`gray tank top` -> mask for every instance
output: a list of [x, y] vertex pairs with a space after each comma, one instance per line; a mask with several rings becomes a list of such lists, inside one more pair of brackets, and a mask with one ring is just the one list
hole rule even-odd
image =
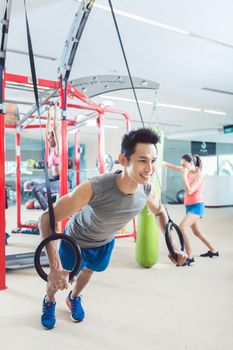
[[101, 246], [111, 241], [114, 237], [117, 231], [119, 230], [138, 214], [143, 209], [146, 204], [151, 188], [150, 184], [141, 187], [136, 193], [127, 195], [121, 192], [118, 187], [116, 181], [116, 177], [121, 171], [97, 176], [90, 179], [93, 189], [94, 195], [89, 204], [82, 208], [82, 210], [71, 217], [66, 227], [66, 234], [72, 237], [80, 247], [85, 248], [96, 247]]

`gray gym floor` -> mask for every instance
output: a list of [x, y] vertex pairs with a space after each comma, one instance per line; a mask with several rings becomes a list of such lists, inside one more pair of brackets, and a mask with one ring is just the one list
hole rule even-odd
[[[7, 272], [7, 289], [0, 292], [0, 305], [1, 313], [0, 322], [1, 348], [6, 350], [14, 348], [18, 350], [33, 349], [48, 349], [115, 350], [152, 350], [156, 349], [171, 350], [229, 350], [233, 348], [232, 326], [233, 322], [233, 274], [232, 270], [233, 260], [232, 248], [233, 244], [233, 208], [223, 208], [221, 209], [206, 209], [206, 214], [202, 222], [203, 231], [219, 250], [221, 258], [215, 259], [197, 257], [207, 249], [195, 237], [190, 235], [196, 261], [195, 266], [178, 268], [171, 264], [167, 257], [167, 253], [163, 238], [161, 237], [159, 262], [150, 269], [145, 269], [138, 266], [134, 260], [135, 244], [132, 239], [118, 239], [113, 255], [110, 268], [105, 273], [96, 273], [90, 284], [83, 293], [83, 303], [86, 313], [86, 320], [79, 324], [75, 324], [70, 320], [65, 300], [68, 291], [59, 292], [57, 296], [57, 327], [49, 331], [43, 330], [40, 325], [41, 304], [45, 291], [45, 284], [36, 274], [34, 269]], [[32, 238], [24, 234], [19, 242], [14, 241], [13, 237], [10, 238], [7, 250], [14, 250], [17, 244], [30, 250], [38, 243], [38, 237]], [[184, 214], [184, 208], [180, 206], [169, 206], [169, 210], [173, 219], [178, 223]], [[25, 211], [24, 215], [28, 219], [37, 218], [39, 211]], [[8, 223], [13, 224], [12, 215], [14, 208], [7, 211]]]

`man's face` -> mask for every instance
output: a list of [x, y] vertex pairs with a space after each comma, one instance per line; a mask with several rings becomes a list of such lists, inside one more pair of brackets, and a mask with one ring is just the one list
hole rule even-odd
[[157, 151], [154, 145], [152, 144], [148, 144], [138, 143], [135, 148], [135, 152], [131, 155], [129, 162], [128, 160], [125, 168], [128, 175], [136, 182], [143, 185], [150, 182], [153, 174], [155, 170], [155, 167], [157, 155]]

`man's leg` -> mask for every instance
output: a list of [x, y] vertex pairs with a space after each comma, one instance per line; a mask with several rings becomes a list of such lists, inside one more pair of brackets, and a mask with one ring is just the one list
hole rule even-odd
[[56, 291], [49, 288], [49, 284], [47, 284], [47, 294], [44, 298], [43, 300], [42, 309], [41, 324], [46, 330], [51, 329], [55, 327], [56, 325], [55, 309], [56, 305], [55, 298]]
[[73, 289], [69, 294], [66, 301], [69, 308], [71, 312], [70, 314], [70, 318], [75, 322], [79, 322], [83, 320], [85, 316], [85, 313], [83, 308], [81, 304], [81, 300], [80, 293], [89, 282], [92, 275], [94, 271], [91, 270], [85, 267], [80, 271], [80, 272], [75, 282], [75, 285]]
[[82, 260], [84, 267], [80, 271], [75, 282], [74, 288], [69, 294], [67, 298], [67, 304], [71, 311], [70, 318], [75, 322], [79, 322], [83, 320], [85, 316], [85, 314], [81, 304], [81, 299], [80, 294], [81, 292], [89, 282], [95, 270], [97, 272], [102, 272], [106, 270], [109, 264], [115, 240], [114, 239], [103, 246], [97, 247], [92, 248], [82, 249]]
[[50, 288], [48, 282], [47, 285], [47, 294], [46, 296], [48, 301], [53, 302], [55, 302], [55, 294], [58, 292], [55, 290]]
[[78, 297], [81, 292], [88, 283], [89, 282], [91, 277], [94, 272], [94, 271], [91, 270], [85, 267], [80, 271], [80, 272], [77, 277], [76, 281], [75, 282], [74, 288], [73, 288], [71, 296], [74, 297]]

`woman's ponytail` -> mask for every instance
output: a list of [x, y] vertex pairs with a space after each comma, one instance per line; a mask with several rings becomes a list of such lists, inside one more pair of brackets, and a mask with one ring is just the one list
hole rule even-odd
[[194, 165], [200, 169], [201, 171], [202, 169], [202, 161], [199, 155], [197, 154], [193, 155], [193, 157]]

